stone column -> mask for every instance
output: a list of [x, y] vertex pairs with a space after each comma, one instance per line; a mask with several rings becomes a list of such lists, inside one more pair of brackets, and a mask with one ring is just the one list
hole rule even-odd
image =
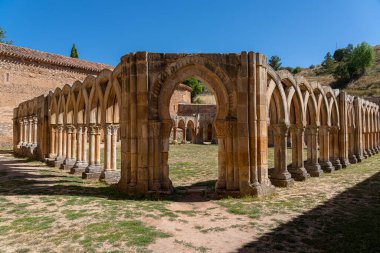
[[101, 127], [99, 126], [96, 127], [95, 142], [95, 162], [96, 166], [100, 166], [101, 164], [100, 153], [101, 137]]
[[224, 190], [226, 189], [226, 154], [226, 141], [225, 143], [227, 133], [226, 124], [225, 122], [220, 122], [216, 121], [215, 124], [216, 137], [218, 140], [218, 179], [215, 187], [217, 191]]
[[105, 135], [104, 154], [104, 171], [109, 171], [112, 169], [111, 166], [111, 148], [112, 131], [112, 125], [110, 124], [105, 127]]
[[76, 147], [77, 149], [77, 142], [76, 127], [74, 126], [72, 127], [71, 144], [71, 155], [70, 159], [75, 162], [77, 158], [76, 153], [77, 155]]
[[329, 144], [330, 140], [329, 136], [330, 130], [330, 126], [321, 126], [320, 129], [319, 133], [320, 145], [320, 160], [321, 168], [322, 168], [324, 172], [333, 172], [334, 170], [334, 166], [333, 168], [332, 164], [329, 159], [330, 153], [330, 149]]
[[33, 124], [33, 118], [31, 117], [29, 117], [28, 122], [28, 145], [31, 146], [32, 144], [32, 138], [33, 128], [32, 130], [33, 126], [32, 128]]
[[113, 125], [112, 131], [111, 148], [111, 169], [113, 170], [117, 170], [117, 135], [119, 127], [119, 125]]
[[270, 126], [273, 130], [274, 144], [274, 150], [275, 162], [274, 169], [270, 176], [270, 179], [273, 185], [281, 187], [286, 187], [292, 185], [294, 181], [291, 176], [287, 169], [287, 146], [288, 126], [284, 124], [278, 124]]
[[37, 146], [37, 134], [38, 130], [37, 132], [38, 128], [38, 119], [35, 115], [33, 118], [33, 137], [32, 141], [33, 145]]
[[330, 160], [335, 169], [338, 170], [342, 168], [342, 165], [339, 158], [339, 140], [338, 138], [339, 130], [338, 126], [332, 126], [330, 130]]
[[307, 149], [307, 155], [308, 161], [307, 159], [306, 169], [310, 176], [315, 177], [319, 177], [323, 172], [321, 169], [321, 167], [318, 162], [318, 127], [316, 126], [308, 126], [307, 129], [307, 139], [308, 137], [307, 144], [308, 144]]
[[349, 143], [349, 162], [353, 164], [357, 163], [358, 161], [355, 154], [355, 132], [354, 134], [355, 128], [354, 130], [353, 126], [350, 126], [348, 130], [349, 131], [348, 135]]
[[366, 133], [365, 132], [366, 146], [366, 152], [368, 156], [369, 157], [373, 155], [370, 145], [370, 133], [368, 129]]
[[24, 126], [23, 131], [24, 129], [23, 140], [23, 145], [26, 146], [28, 142], [28, 130], [29, 122], [27, 118], [25, 116], [24, 120], [24, 124], [23, 124]]
[[75, 174], [83, 173], [88, 165], [86, 161], [87, 161], [86, 147], [87, 141], [87, 127], [83, 126], [84, 125], [80, 125], [77, 127], [76, 134], [77, 138], [76, 145], [76, 161], [74, 165], [71, 169], [70, 173]]
[[73, 134], [72, 128], [74, 128], [70, 125], [69, 124], [66, 128], [66, 160], [70, 159], [71, 158], [72, 150], [72, 132]]
[[65, 159], [66, 158], [67, 148], [67, 130], [66, 125], [63, 126], [62, 135], [62, 155]]
[[83, 126], [82, 129], [82, 152], [81, 161], [87, 165], [88, 163], [87, 147], [88, 139], [88, 128], [85, 126]]
[[55, 158], [57, 156], [56, 149], [56, 127], [55, 125], [51, 125], [50, 130], [51, 130], [50, 139], [50, 151], [49, 158]]
[[309, 175], [304, 167], [304, 157], [303, 153], [304, 143], [304, 127], [302, 126], [292, 126], [291, 130], [292, 144], [292, 164], [289, 168], [289, 171], [294, 179], [297, 181], [303, 181], [307, 179], [307, 178], [311, 176]]
[[94, 124], [90, 125], [89, 129], [90, 133], [89, 144], [89, 148], [90, 156], [89, 163], [82, 175], [82, 178], [87, 179], [99, 179], [100, 175], [101, 175], [102, 169], [100, 165], [100, 135], [99, 126]]
[[18, 147], [20, 148], [23, 144], [24, 140], [23, 142], [23, 133], [24, 123], [22, 119], [20, 119], [18, 120], [19, 126], [19, 138]]

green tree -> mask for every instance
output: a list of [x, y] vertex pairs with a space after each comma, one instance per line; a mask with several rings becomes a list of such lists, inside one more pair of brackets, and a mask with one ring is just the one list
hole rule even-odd
[[0, 29], [0, 43], [11, 44], [13, 44], [13, 41], [7, 41], [6, 39], [7, 35], [6, 37], [6, 32], [1, 26]]
[[203, 89], [200, 83], [195, 77], [191, 77], [191, 78], [186, 79], [183, 83], [188, 86], [192, 88], [191, 97], [192, 101], [194, 101], [194, 100], [197, 96], [203, 92]]
[[346, 48], [341, 48], [334, 51], [333, 57], [335, 61], [340, 62], [345, 60], [349, 58], [352, 53], [353, 49], [353, 45], [352, 44], [348, 44]]
[[75, 58], [79, 58], [75, 44], [73, 44], [71, 50], [70, 57]]
[[370, 67], [374, 63], [375, 55], [374, 49], [367, 43], [366, 42], [362, 42], [362, 43], [356, 46], [352, 51], [352, 53], [348, 61], [348, 70], [350, 74], [350, 78], [352, 79], [357, 78], [361, 76], [365, 73], [366, 68]]
[[281, 58], [278, 56], [272, 56], [269, 60], [269, 65], [275, 70], [280, 70], [281, 68], [282, 63], [281, 62]]
[[364, 74], [367, 68], [371, 66], [374, 62], [375, 55], [374, 50], [368, 43], [364, 42], [352, 49], [347, 47], [349, 51], [348, 55], [337, 67], [334, 72], [334, 77], [339, 80], [344, 82], [348, 82], [358, 78]]
[[302, 70], [302, 68], [298, 66], [295, 68], [294, 68], [292, 72], [293, 74], [297, 74], [301, 72]]
[[335, 64], [330, 52], [329, 52], [325, 55], [324, 60], [321, 65], [322, 65], [322, 67], [325, 73], [333, 73]]

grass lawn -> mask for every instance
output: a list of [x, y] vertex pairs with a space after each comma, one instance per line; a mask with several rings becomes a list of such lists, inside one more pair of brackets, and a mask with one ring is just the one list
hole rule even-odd
[[[111, 187], [98, 182], [86, 181], [54, 168], [48, 168], [41, 163], [13, 157], [8, 151], [0, 151], [0, 252], [125, 252], [129, 251], [146, 252], [229, 252], [233, 251], [262, 252], [268, 251], [321, 252], [380, 252], [380, 242], [378, 238], [380, 232], [380, 155], [376, 155], [359, 164], [316, 178], [311, 178], [305, 182], [297, 182], [292, 188], [276, 188], [276, 194], [260, 199], [254, 197], [217, 199], [211, 196], [196, 197], [177, 195], [152, 199], [145, 198], [141, 199], [124, 197]], [[183, 187], [196, 184], [212, 187], [217, 177], [217, 145], [191, 145], [170, 146], [169, 162], [171, 178], [175, 187]]]

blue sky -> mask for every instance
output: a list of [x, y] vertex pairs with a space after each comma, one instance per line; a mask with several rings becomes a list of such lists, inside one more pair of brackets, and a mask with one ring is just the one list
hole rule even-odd
[[334, 51], [336, 47], [344, 47], [349, 43], [357, 44], [365, 40], [372, 45], [380, 44], [380, 0], [254, 0], [128, 0], [122, 1], [102, 0], [85, 1], [57, 0], [53, 1], [43, 0], [0, 0], [0, 26], [7, 31], [8, 39], [13, 40], [16, 45], [59, 54], [69, 55], [72, 43], [76, 43], [80, 58], [115, 65], [119, 62], [120, 57], [128, 52], [141, 51], [168, 52], [231, 52], [252, 51], [264, 53], [269, 56], [276, 55], [282, 57], [283, 66], [307, 66], [320, 63], [327, 51]]

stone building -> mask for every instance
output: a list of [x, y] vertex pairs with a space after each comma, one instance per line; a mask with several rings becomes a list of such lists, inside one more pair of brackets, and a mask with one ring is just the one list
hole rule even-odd
[[98, 75], [102, 69], [113, 69], [113, 66], [77, 59], [16, 46], [0, 43], [0, 113], [2, 117], [0, 119], [0, 143], [12, 142], [12, 126], [13, 108], [23, 101], [33, 98], [42, 94], [46, 94], [51, 90], [66, 84], [71, 84], [77, 80], [83, 81], [87, 75]]
[[[238, 54], [169, 54], [138, 52], [125, 55], [114, 70], [103, 70], [96, 76], [87, 76], [83, 82], [78, 81], [22, 103], [14, 111], [14, 149], [16, 153], [34, 155], [27, 151], [32, 147], [39, 151], [34, 157], [57, 166], [70, 164], [74, 171], [82, 172], [82, 177], [106, 179], [116, 173], [117, 134], [120, 130], [121, 148], [121, 171], [117, 186], [120, 191], [127, 194], [142, 194], [171, 193], [173, 189], [168, 161], [170, 137], [174, 126], [179, 126], [170, 113], [170, 103], [172, 95], [181, 82], [187, 78], [194, 77], [209, 85], [217, 103], [211, 127], [218, 142], [218, 177], [215, 188], [218, 193], [233, 195], [265, 195], [274, 192], [274, 187], [288, 187], [296, 181], [307, 181], [309, 177], [317, 177], [324, 173], [330, 173], [372, 156], [380, 150], [380, 124], [379, 105], [330, 87], [323, 87], [317, 83], [310, 83], [302, 76], [294, 76], [286, 70], [274, 71], [267, 63], [267, 59], [263, 54], [252, 52], [242, 52]], [[268, 170], [268, 130], [272, 131], [274, 151], [274, 169]], [[177, 113], [202, 111], [195, 105], [179, 104]], [[104, 158], [102, 163], [100, 148], [102, 130], [104, 134]], [[287, 155], [289, 135], [291, 139], [292, 156], [289, 162]], [[307, 157], [302, 153], [307, 148]]]

